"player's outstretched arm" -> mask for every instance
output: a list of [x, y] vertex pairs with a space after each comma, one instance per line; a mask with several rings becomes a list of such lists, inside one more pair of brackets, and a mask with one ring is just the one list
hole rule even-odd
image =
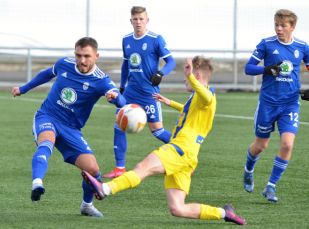
[[169, 106], [171, 101], [171, 100], [161, 95], [162, 94], [155, 93], [154, 95], [153, 93], [153, 98], [156, 100]]
[[181, 111], [184, 105], [175, 101], [169, 99], [161, 95], [162, 94], [155, 93], [154, 95], [153, 93], [153, 98], [158, 101], [163, 103], [179, 111]]
[[55, 75], [52, 70], [52, 68], [48, 68], [46, 69], [41, 71], [33, 78], [27, 83], [19, 88], [19, 92], [20, 94], [24, 94], [30, 90], [49, 81], [53, 78], [55, 77]]

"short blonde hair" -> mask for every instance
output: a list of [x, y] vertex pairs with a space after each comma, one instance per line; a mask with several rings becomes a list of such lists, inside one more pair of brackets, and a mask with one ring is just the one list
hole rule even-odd
[[131, 16], [133, 16], [133, 15], [142, 13], [146, 12], [146, 8], [141, 6], [133, 6], [131, 9]]
[[195, 56], [192, 60], [192, 62], [193, 70], [197, 70], [208, 71], [213, 72], [213, 66], [210, 59], [206, 58], [203, 56]]
[[289, 10], [285, 9], [280, 9], [278, 10], [277, 10], [274, 16], [274, 20], [275, 22], [280, 21], [287, 21], [294, 27], [296, 26], [297, 20], [298, 19], [296, 14], [293, 12]]

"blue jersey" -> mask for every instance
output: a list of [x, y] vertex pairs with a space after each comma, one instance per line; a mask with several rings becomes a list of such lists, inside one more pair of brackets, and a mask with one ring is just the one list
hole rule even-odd
[[126, 88], [127, 93], [132, 92], [132, 93], [136, 92], [143, 95], [151, 95], [156, 92], [159, 92], [159, 86], [152, 86], [150, 79], [153, 74], [158, 71], [159, 66], [160, 62], [160, 58], [165, 58], [171, 55], [170, 51], [167, 49], [165, 41], [161, 35], [158, 35], [152, 32], [148, 31], [144, 36], [137, 38], [131, 33], [125, 36], [122, 41], [123, 57], [125, 61], [128, 61], [128, 84]]
[[112, 82], [110, 78], [97, 67], [91, 72], [86, 74], [80, 73], [76, 66], [75, 58], [62, 58], [56, 62], [52, 69], [52, 74], [57, 77], [47, 97], [38, 112], [46, 113], [53, 118], [69, 126], [79, 129], [83, 127], [88, 119], [94, 105], [102, 95], [103, 97], [108, 90], [117, 90], [114, 83]]
[[283, 43], [278, 40], [277, 36], [262, 39], [262, 40], [257, 46], [252, 56], [255, 59], [259, 62], [264, 59], [264, 66], [275, 65], [281, 63], [281, 70], [278, 76], [275, 77], [264, 74], [260, 94], [260, 100], [276, 105], [282, 105], [299, 99], [299, 90], [301, 85], [300, 78], [300, 70], [301, 62], [304, 61], [306, 65], [309, 65], [309, 46], [305, 42], [295, 38], [289, 43]]

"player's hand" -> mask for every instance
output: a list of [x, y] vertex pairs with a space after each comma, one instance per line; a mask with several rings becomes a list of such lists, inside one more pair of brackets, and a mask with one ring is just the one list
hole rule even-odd
[[170, 105], [170, 99], [169, 99], [165, 97], [160, 94], [156, 93], [155, 93], [152, 95], [154, 99], [167, 105]]
[[16, 87], [16, 86], [12, 88], [11, 93], [14, 97], [19, 96], [21, 95], [19, 87]]
[[125, 89], [124, 87], [120, 87], [119, 90], [120, 94], [123, 94]]
[[264, 68], [264, 74], [272, 75], [273, 76], [277, 76], [280, 72], [282, 70], [280, 66], [281, 64], [282, 63], [275, 65], [271, 65]]
[[118, 97], [118, 93], [114, 91], [108, 91], [105, 95], [106, 98], [109, 103], [111, 100], [118, 98], [116, 97]]
[[151, 81], [153, 86], [158, 86], [160, 83], [162, 79], [163, 75], [163, 73], [159, 71], [156, 72], [156, 73], [151, 76]]
[[304, 100], [309, 101], [309, 89], [305, 90], [300, 90], [300, 92], [299, 92], [301, 96], [301, 99]]
[[187, 77], [192, 74], [192, 60], [191, 58], [187, 58], [184, 64], [183, 71], [184, 69], [184, 75]]

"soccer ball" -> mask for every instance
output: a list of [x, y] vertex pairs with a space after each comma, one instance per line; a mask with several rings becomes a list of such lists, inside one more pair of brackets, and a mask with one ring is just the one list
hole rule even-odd
[[144, 127], [146, 125], [147, 119], [146, 114], [142, 107], [136, 104], [127, 104], [119, 110], [118, 115], [117, 113], [116, 121], [121, 130], [122, 130], [128, 133], [137, 133], [141, 131]]

